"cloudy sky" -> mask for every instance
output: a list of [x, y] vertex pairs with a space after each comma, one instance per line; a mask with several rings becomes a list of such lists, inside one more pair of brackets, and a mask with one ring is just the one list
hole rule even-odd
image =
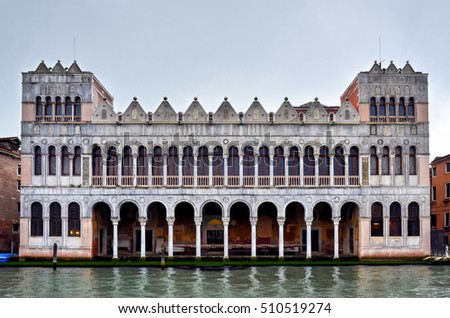
[[69, 66], [75, 58], [81, 68], [94, 73], [115, 98], [115, 110], [124, 111], [135, 95], [146, 111], [154, 111], [165, 95], [177, 111], [184, 111], [196, 95], [206, 111], [216, 111], [225, 95], [236, 109], [245, 111], [256, 95], [267, 110], [277, 110], [286, 95], [295, 106], [311, 101], [316, 97], [325, 105], [339, 105], [340, 96], [359, 71], [368, 71], [375, 60], [380, 58], [379, 41], [381, 37], [381, 58], [386, 67], [392, 59], [397, 67], [402, 67], [408, 59], [414, 69], [429, 74], [431, 158], [450, 153], [449, 127], [446, 112], [450, 105], [450, 34], [449, 3], [439, 0], [382, 0], [372, 1], [344, 0], [338, 1], [312, 0], [188, 0], [0, 0], [0, 44], [0, 95], [1, 101], [0, 136], [20, 135], [21, 73], [35, 69], [41, 60], [51, 67], [60, 59], [63, 66]]

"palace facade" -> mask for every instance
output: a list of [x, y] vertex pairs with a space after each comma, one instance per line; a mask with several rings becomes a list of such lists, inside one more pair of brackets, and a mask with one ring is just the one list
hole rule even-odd
[[22, 174], [20, 240], [21, 258], [51, 257], [53, 244], [57, 244], [59, 257], [91, 259], [98, 257], [148, 257], [166, 251], [169, 257], [263, 257], [353, 257], [364, 258], [397, 257], [423, 257], [430, 253], [429, 136], [427, 74], [415, 71], [408, 62], [401, 70], [392, 63], [384, 70], [376, 61], [369, 71], [359, 73], [344, 92], [339, 106], [325, 106], [318, 99], [295, 107], [286, 97], [276, 112], [267, 112], [256, 96], [245, 112], [235, 108], [226, 97], [214, 112], [206, 112], [196, 97], [184, 112], [177, 112], [165, 97], [153, 113], [145, 110], [135, 97], [122, 113], [113, 109], [113, 97], [91, 72], [82, 71], [76, 62], [66, 69], [59, 62], [51, 69], [42, 62], [35, 71], [22, 73]]

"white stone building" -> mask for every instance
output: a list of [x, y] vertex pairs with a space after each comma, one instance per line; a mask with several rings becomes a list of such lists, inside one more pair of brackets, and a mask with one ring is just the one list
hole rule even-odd
[[35, 71], [22, 73], [22, 168], [20, 257], [51, 257], [53, 244], [57, 243], [59, 257], [74, 258], [153, 256], [165, 249], [170, 257], [179, 255], [197, 257], [217, 256], [225, 259], [238, 256], [315, 257], [421, 257], [429, 254], [430, 212], [428, 165], [429, 159], [428, 87], [427, 74], [414, 71], [409, 62], [400, 70], [392, 62], [386, 70], [375, 62], [370, 71], [359, 73], [341, 97], [341, 105], [330, 107], [315, 101], [294, 107], [286, 97], [275, 113], [266, 111], [256, 97], [245, 112], [237, 109], [225, 97], [215, 112], [206, 112], [196, 97], [184, 112], [176, 112], [166, 97], [153, 112], [146, 111], [135, 98], [122, 114], [113, 108], [113, 98], [91, 72], [82, 71], [76, 63], [65, 69], [59, 62], [51, 69], [42, 62]]

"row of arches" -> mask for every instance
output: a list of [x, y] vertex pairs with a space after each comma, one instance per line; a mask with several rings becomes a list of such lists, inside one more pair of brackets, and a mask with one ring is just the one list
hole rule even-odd
[[81, 97], [77, 96], [72, 100], [71, 96], [66, 96], [63, 100], [60, 96], [56, 96], [54, 102], [50, 96], [46, 96], [44, 99], [40, 96], [36, 96], [35, 109], [36, 121], [81, 121]]
[[[391, 175], [391, 150], [389, 146], [383, 146], [380, 153], [377, 152], [377, 146], [371, 146], [370, 151], [370, 175]], [[396, 146], [393, 150], [393, 175], [403, 175], [405, 171], [403, 159], [404, 155], [402, 146]], [[417, 162], [416, 158], [417, 154], [417, 150], [415, 146], [411, 146], [408, 150], [407, 158], [408, 170], [407, 170], [409, 175], [417, 175]]]
[[414, 118], [415, 114], [415, 102], [413, 97], [408, 98], [407, 105], [405, 97], [400, 97], [397, 102], [396, 97], [390, 97], [388, 101], [385, 97], [380, 97], [378, 101], [375, 97], [371, 97], [370, 100], [369, 112], [372, 119], [378, 118], [378, 121], [398, 121], [406, 121], [406, 117]]
[[[51, 144], [47, 149], [47, 171], [48, 175], [55, 175], [59, 174], [65, 176], [72, 174], [74, 176], [81, 176], [81, 156], [82, 150], [80, 146], [76, 146], [73, 148], [73, 152], [70, 152], [69, 147], [65, 146], [66, 145], [61, 146], [59, 155], [57, 152], [57, 148]], [[39, 176], [43, 174], [43, 151], [41, 146], [35, 146], [33, 152], [34, 158], [33, 165], [33, 169], [34, 175]], [[60, 161], [60, 172], [57, 168], [58, 166], [57, 160], [58, 156]]]

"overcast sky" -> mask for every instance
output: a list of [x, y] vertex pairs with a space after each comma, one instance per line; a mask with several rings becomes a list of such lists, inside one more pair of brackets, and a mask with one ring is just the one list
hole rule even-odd
[[177, 112], [186, 110], [195, 95], [207, 111], [215, 111], [226, 96], [237, 111], [246, 111], [256, 95], [267, 111], [276, 111], [286, 95], [295, 106], [314, 100], [317, 95], [322, 104], [339, 106], [341, 94], [360, 71], [368, 71], [375, 60], [379, 60], [379, 41], [381, 37], [381, 55], [385, 68], [392, 59], [397, 67], [403, 67], [408, 59], [415, 70], [429, 73], [430, 130], [431, 136], [430, 159], [450, 153], [449, 122], [446, 111], [450, 105], [450, 4], [441, 0], [386, 0], [368, 1], [276, 0], [178, 0], [0, 0], [0, 68], [2, 72], [0, 79], [1, 116], [0, 136], [20, 135], [21, 73], [35, 69], [42, 59], [51, 68], [59, 59], [64, 66], [69, 66], [76, 59], [81, 69], [93, 72], [115, 98], [115, 111], [124, 111], [135, 95], [146, 111], [154, 111], [165, 95]]

